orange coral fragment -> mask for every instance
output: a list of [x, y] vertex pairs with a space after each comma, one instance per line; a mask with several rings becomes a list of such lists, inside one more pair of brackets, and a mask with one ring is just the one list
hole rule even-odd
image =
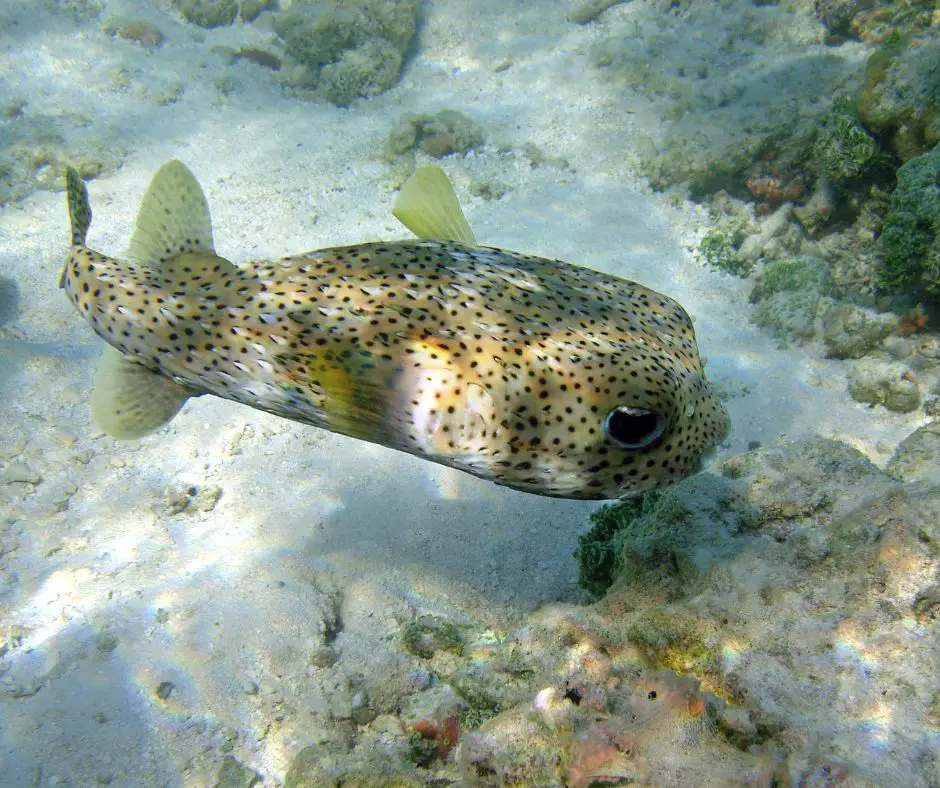
[[763, 175], [746, 179], [745, 184], [750, 193], [756, 198], [770, 202], [782, 202], [795, 200], [802, 196], [804, 189], [802, 182], [798, 179], [787, 181], [776, 175]]
[[907, 335], [927, 330], [928, 317], [923, 311], [921, 306], [917, 305], [913, 309], [901, 314], [894, 332], [901, 335]]

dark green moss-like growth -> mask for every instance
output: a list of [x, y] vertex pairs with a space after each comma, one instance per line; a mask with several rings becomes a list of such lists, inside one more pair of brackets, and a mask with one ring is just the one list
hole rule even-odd
[[238, 13], [238, 4], [233, 0], [175, 0], [175, 4], [185, 19], [191, 23], [206, 28], [213, 28], [233, 24]]
[[925, 292], [935, 298], [940, 298], [940, 144], [929, 153], [913, 158], [897, 171], [897, 187], [893, 193], [890, 210], [885, 220], [881, 238], [886, 257], [880, 274], [882, 284], [890, 290]]
[[651, 491], [643, 495], [603, 506], [591, 515], [592, 528], [585, 534], [579, 537], [579, 545], [573, 554], [579, 563], [579, 586], [598, 597], [603, 596], [615, 579], [623, 559], [623, 545], [618, 536], [635, 520], [653, 510], [663, 494], [659, 491]]
[[835, 102], [818, 132], [814, 146], [814, 156], [821, 169], [839, 185], [863, 179], [881, 164], [886, 166], [889, 158], [882, 152], [874, 138], [860, 125], [853, 101], [846, 97]]
[[707, 263], [713, 267], [734, 275], [747, 278], [753, 268], [753, 262], [744, 258], [737, 252], [743, 238], [740, 233], [733, 234], [714, 229], [708, 232], [701, 240], [698, 250]]

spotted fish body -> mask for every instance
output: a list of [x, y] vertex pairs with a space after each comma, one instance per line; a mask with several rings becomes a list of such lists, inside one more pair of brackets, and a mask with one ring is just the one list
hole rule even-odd
[[[157, 423], [170, 419], [187, 396], [209, 393], [287, 418], [408, 452], [520, 490], [557, 497], [593, 499], [612, 498], [674, 482], [698, 470], [703, 454], [727, 434], [727, 414], [704, 378], [691, 320], [678, 302], [638, 284], [561, 262], [455, 241], [423, 240], [366, 244], [318, 250], [273, 261], [237, 266], [214, 254], [206, 220], [187, 237], [185, 227], [148, 229], [141, 218], [128, 261], [106, 257], [86, 248], [84, 238], [90, 218], [83, 184], [74, 176], [68, 183], [74, 242], [63, 273], [63, 285], [76, 308], [117, 353], [112, 359], [140, 385], [168, 386], [171, 405]], [[203, 196], [180, 172], [191, 204]], [[102, 400], [120, 410], [123, 393]], [[157, 254], [146, 236], [160, 237]]]

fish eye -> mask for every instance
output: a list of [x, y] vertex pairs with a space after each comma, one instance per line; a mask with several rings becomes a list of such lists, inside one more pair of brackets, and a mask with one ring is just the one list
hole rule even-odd
[[619, 406], [607, 414], [603, 423], [604, 432], [609, 438], [622, 447], [628, 449], [641, 449], [650, 447], [662, 437], [666, 428], [666, 421], [664, 417], [657, 413], [639, 407], [629, 406]]

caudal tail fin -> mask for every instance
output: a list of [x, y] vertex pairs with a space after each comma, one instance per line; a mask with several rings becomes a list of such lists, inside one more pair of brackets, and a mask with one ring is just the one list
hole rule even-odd
[[92, 217], [92, 212], [90, 207], [87, 188], [81, 177], [75, 169], [69, 166], [66, 170], [66, 190], [71, 227], [71, 246], [84, 246]]
[[[65, 175], [66, 185], [66, 192], [71, 228], [71, 247], [85, 246], [88, 231], [92, 217], [87, 188], [83, 180], [76, 170], [71, 167], [67, 167]], [[67, 256], [59, 277], [59, 288], [65, 288], [66, 278], [71, 251]]]

